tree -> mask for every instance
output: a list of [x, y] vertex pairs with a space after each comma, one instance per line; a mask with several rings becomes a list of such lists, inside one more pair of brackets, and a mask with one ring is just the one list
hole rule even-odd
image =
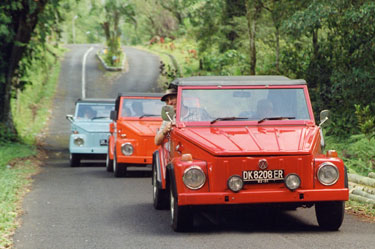
[[[122, 20], [136, 24], [136, 20], [134, 19], [135, 13], [134, 6], [127, 1], [115, 0], [106, 0], [104, 6], [104, 19], [100, 23], [104, 31], [108, 48], [107, 60], [112, 66], [116, 64], [118, 60], [116, 60], [122, 56], [121, 41], [121, 37], [122, 33], [121, 31], [120, 24], [121, 20]], [[93, 1], [93, 13], [98, 12], [100, 13], [102, 9], [102, 6], [97, 4], [96, 1]]]
[[[41, 42], [45, 41], [48, 34], [52, 30], [50, 24], [55, 23], [59, 17], [58, 10], [59, 0], [41, 0], [37, 1], [15, 0], [4, 0], [0, 2], [0, 28], [0, 44], [1, 42], [0, 59], [0, 128], [7, 130], [0, 133], [0, 136], [6, 136], [10, 134], [16, 134], [13, 122], [10, 106], [10, 101], [13, 89], [21, 86], [17, 84], [16, 75], [22, 73], [22, 67], [20, 67], [20, 62], [23, 57], [27, 56], [31, 58], [36, 47], [28, 46], [32, 38], [35, 37]], [[36, 35], [35, 30], [41, 18], [44, 22]]]
[[250, 66], [250, 75], [255, 75], [256, 73], [255, 68], [256, 70], [256, 34], [257, 20], [259, 17], [261, 13], [262, 7], [262, 2], [259, 0], [246, 0], [246, 16], [248, 28], [249, 38], [249, 44]]

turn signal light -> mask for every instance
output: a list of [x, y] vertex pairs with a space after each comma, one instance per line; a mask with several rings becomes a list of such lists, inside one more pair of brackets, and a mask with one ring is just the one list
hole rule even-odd
[[327, 153], [327, 157], [338, 157], [338, 155], [337, 151], [333, 150], [328, 150]]
[[183, 154], [181, 157], [181, 161], [192, 161], [193, 159], [191, 154]]

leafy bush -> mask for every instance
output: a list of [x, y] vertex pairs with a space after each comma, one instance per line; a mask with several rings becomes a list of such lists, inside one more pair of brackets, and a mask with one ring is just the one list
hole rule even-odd
[[370, 172], [375, 171], [375, 139], [368, 140], [364, 134], [359, 135], [353, 135], [346, 139], [339, 139], [334, 136], [326, 136], [325, 141], [326, 139], [327, 149], [334, 149], [338, 151], [340, 156], [344, 161], [345, 164], [348, 168], [350, 173], [355, 173], [360, 174], [366, 176]]
[[358, 124], [361, 131], [361, 133], [365, 134], [368, 139], [375, 137], [375, 117], [371, 114], [373, 113], [370, 109], [370, 105], [368, 105], [362, 108], [361, 105], [355, 105], [355, 109], [356, 109], [355, 113], [358, 120]]
[[248, 64], [244, 55], [240, 53], [236, 50], [231, 49], [224, 52], [225, 53], [220, 53], [216, 50], [212, 50], [208, 52], [204, 52], [201, 58], [202, 63], [201, 64], [203, 70], [208, 72], [206, 74], [223, 75], [244, 75], [248, 67]]
[[10, 142], [14, 142], [17, 141], [16, 133], [15, 135], [14, 133], [9, 131], [9, 128], [5, 126], [5, 124], [0, 123], [0, 146], [6, 144]]

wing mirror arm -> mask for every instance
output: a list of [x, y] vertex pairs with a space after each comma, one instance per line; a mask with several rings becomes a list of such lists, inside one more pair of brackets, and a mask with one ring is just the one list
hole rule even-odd
[[162, 118], [164, 121], [168, 121], [174, 123], [175, 112], [174, 107], [170, 105], [165, 105], [167, 106], [163, 106], [162, 109], [161, 114]]
[[320, 112], [320, 122], [319, 127], [321, 128], [324, 123], [329, 120], [329, 116], [330, 114], [329, 110], [324, 110]]
[[319, 125], [320, 128], [321, 126], [330, 118], [326, 117], [322, 120], [321, 121]]

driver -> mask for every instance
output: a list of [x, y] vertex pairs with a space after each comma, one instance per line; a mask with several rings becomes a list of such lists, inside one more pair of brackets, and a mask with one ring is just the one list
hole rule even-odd
[[254, 118], [259, 119], [261, 119], [267, 117], [272, 117], [273, 113], [273, 105], [269, 100], [265, 99], [262, 99], [258, 101], [257, 106], [257, 110], [255, 115]]

